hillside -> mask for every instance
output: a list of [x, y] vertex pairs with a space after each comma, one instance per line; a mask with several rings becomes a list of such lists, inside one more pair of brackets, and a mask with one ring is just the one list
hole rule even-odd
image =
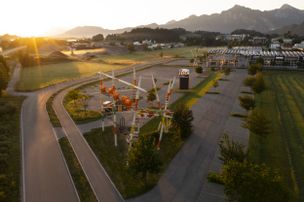
[[289, 32], [293, 35], [295, 34], [299, 36], [304, 36], [304, 20], [303, 23], [299, 24], [294, 24], [282, 27], [278, 29], [272, 31], [269, 33], [273, 33], [281, 35], [285, 33]]

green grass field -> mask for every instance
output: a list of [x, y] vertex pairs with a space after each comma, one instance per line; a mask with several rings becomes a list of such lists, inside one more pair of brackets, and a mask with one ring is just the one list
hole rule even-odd
[[265, 138], [261, 138], [254, 135], [250, 135], [249, 146], [249, 159], [259, 163], [264, 163], [274, 168], [279, 170], [287, 186], [293, 194], [295, 198], [295, 201], [304, 201], [304, 73], [274, 72], [270, 72], [265, 74], [265, 79], [267, 90], [260, 95], [256, 95], [257, 108], [262, 109], [270, 122], [271, 120], [271, 133]]
[[[135, 176], [128, 170], [127, 164], [127, 145], [125, 140], [125, 136], [118, 136], [118, 147], [114, 148], [114, 139], [112, 133], [112, 127], [107, 127], [105, 132], [102, 133], [101, 129], [95, 129], [84, 135], [87, 141], [104, 167], [118, 189], [125, 198], [134, 197], [144, 193], [152, 188], [156, 183], [171, 161], [184, 143], [181, 139], [170, 133], [163, 136], [163, 139], [161, 144], [160, 155], [162, 163], [162, 170], [157, 174], [148, 174], [148, 185], [145, 187], [144, 181], [141, 177]], [[184, 104], [190, 107], [202, 96], [206, 93], [213, 84], [214, 79], [219, 79], [221, 74], [211, 73], [210, 76], [200, 83], [188, 93], [176, 101], [177, 102], [170, 107], [174, 107], [178, 104]], [[160, 119], [156, 118], [150, 121], [141, 128], [141, 134], [150, 133], [157, 130]]]
[[[163, 52], [165, 58], [180, 57], [184, 57], [188, 58], [192, 57], [191, 51], [196, 47], [185, 47], [183, 48], [176, 48], [163, 50], [149, 51], [140, 51], [126, 54], [114, 55], [104, 55], [89, 62], [69, 62], [36, 66], [22, 69], [19, 82], [17, 83], [16, 88], [19, 91], [31, 91], [46, 87], [61, 82], [76, 78], [92, 75], [100, 71], [109, 71], [113, 69], [115, 70], [126, 67], [128, 65], [136, 64], [154, 60], [161, 59], [160, 53]], [[89, 53], [92, 50], [88, 50]]]
[[67, 163], [70, 172], [72, 177], [80, 199], [83, 202], [92, 202], [97, 201], [95, 197], [94, 193], [85, 175], [71, 146], [67, 138], [66, 137], [59, 139], [59, 143]]
[[20, 112], [22, 103], [24, 99], [23, 97], [4, 96], [0, 98], [0, 201], [12, 202], [15, 201], [20, 201], [20, 183], [21, 175], [20, 177], [21, 169], [21, 157], [20, 124]]
[[[160, 54], [162, 51], [164, 59], [165, 58], [189, 58], [193, 57], [191, 51], [197, 47], [185, 47], [181, 48], [176, 48], [160, 50], [148, 51], [137, 51], [132, 53], [117, 55], [106, 55], [99, 57], [101, 58], [96, 59], [97, 61], [101, 60], [105, 62], [113, 64], [118, 63], [126, 64], [131, 63], [137, 63], [145, 61], [148, 61], [156, 59], [161, 59]], [[203, 50], [207, 51], [209, 49], [207, 48], [201, 48], [202, 52]]]
[[37, 66], [28, 68], [23, 68], [20, 76], [20, 80], [17, 84], [16, 89], [20, 91], [30, 91], [45, 87], [61, 82], [76, 78], [78, 78], [92, 75], [100, 71], [109, 71], [113, 69], [120, 69], [126, 67], [122, 65], [114, 65], [104, 64], [89, 62], [68, 62], [66, 63], [54, 64]]

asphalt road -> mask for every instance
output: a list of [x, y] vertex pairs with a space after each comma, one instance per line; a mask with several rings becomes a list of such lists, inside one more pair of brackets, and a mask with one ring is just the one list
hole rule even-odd
[[45, 107], [45, 103], [51, 94], [51, 91], [41, 91], [39, 92], [30, 94], [24, 102], [23, 104], [21, 117], [23, 144], [23, 201], [40, 202], [42, 201], [49, 202], [79, 201], [77, 193], [71, 178], [53, 131], [53, 128], [49, 120], [48, 114]]
[[[223, 190], [216, 191], [220, 194], [208, 194], [209, 190], [205, 182], [211, 166], [216, 156], [219, 138], [225, 133], [225, 126], [236, 100], [238, 97], [243, 80], [247, 74], [247, 72], [243, 70], [238, 70], [229, 76], [229, 81], [221, 82], [218, 89], [221, 93], [217, 95], [208, 94], [202, 97], [192, 108], [194, 117], [194, 132], [187, 141], [171, 162], [165, 173], [160, 179], [156, 187], [155, 187], [149, 192], [136, 198], [127, 200], [131, 202], [156, 202], [163, 201], [167, 202], [171, 201], [178, 202], [189, 202], [202, 201], [207, 202], [224, 201]], [[213, 188], [217, 189], [218, 187]]]

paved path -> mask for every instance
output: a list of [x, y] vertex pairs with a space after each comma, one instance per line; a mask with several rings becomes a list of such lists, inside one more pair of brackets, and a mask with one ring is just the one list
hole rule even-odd
[[225, 130], [225, 126], [239, 93], [242, 82], [248, 72], [242, 70], [238, 70], [230, 74], [228, 82], [222, 82], [218, 89], [222, 93], [218, 95], [214, 95], [208, 94], [201, 98], [192, 108], [194, 117], [194, 133], [187, 141], [182, 148], [177, 154], [170, 164], [165, 173], [160, 179], [156, 187], [155, 187], [149, 192], [139, 197], [128, 200], [133, 202], [142, 201], [148, 202], [149, 201], [172, 201], [176, 202], [183, 201], [187, 201], [191, 202], [196, 201], [208, 201], [212, 202], [217, 201], [224, 201], [223, 191], [221, 187], [215, 187], [211, 188], [214, 193], [210, 193], [210, 189], [205, 182], [211, 166], [216, 157], [218, 140], [223, 134]]

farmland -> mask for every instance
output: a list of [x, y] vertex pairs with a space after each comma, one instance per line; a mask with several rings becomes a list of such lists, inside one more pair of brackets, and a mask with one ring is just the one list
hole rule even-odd
[[249, 158], [258, 163], [264, 163], [278, 170], [282, 175], [287, 186], [293, 194], [296, 200], [303, 201], [304, 199], [304, 116], [304, 73], [273, 72], [265, 74], [265, 79], [267, 90], [261, 94], [256, 96], [257, 108], [263, 110], [269, 121], [271, 130], [270, 134], [265, 138], [258, 137], [254, 135], [250, 135], [249, 148]]

